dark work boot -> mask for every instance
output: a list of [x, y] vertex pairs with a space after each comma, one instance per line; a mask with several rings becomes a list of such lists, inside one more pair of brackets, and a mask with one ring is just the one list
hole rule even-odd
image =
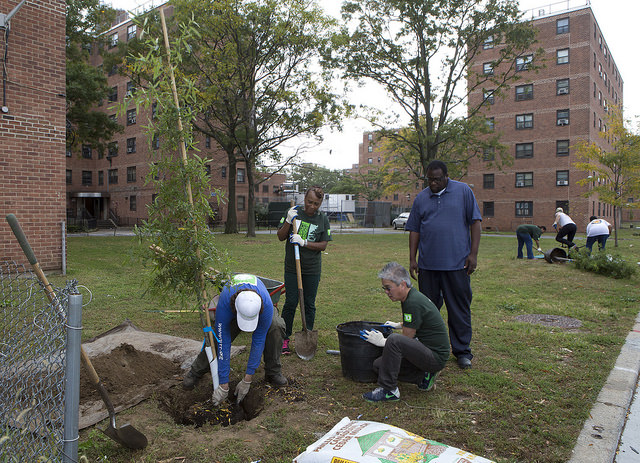
[[182, 384], [183, 389], [186, 390], [193, 390], [196, 384], [198, 383], [201, 378], [201, 376], [197, 376], [197, 375], [193, 373], [193, 370], [189, 370], [189, 371], [184, 377]]
[[265, 378], [267, 382], [277, 387], [285, 386], [288, 385], [288, 381], [286, 377], [280, 373], [279, 373], [275, 375], [266, 375]]

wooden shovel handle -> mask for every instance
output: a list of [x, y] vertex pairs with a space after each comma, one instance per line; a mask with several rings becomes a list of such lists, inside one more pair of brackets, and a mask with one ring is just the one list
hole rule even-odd
[[[303, 331], [307, 332], [307, 327], [306, 320], [304, 302], [304, 297], [302, 281], [301, 265], [300, 258], [300, 250], [298, 244], [294, 244], [295, 261], [296, 267], [298, 289], [301, 314], [302, 325]], [[297, 225], [298, 219], [293, 219], [293, 225], [295, 233], [297, 233]]]

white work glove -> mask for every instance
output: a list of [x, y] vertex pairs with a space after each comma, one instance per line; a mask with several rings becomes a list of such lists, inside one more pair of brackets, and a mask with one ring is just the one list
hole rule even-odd
[[292, 224], [294, 219], [298, 218], [297, 217], [297, 210], [295, 206], [288, 210], [286, 220], [287, 223]]
[[229, 391], [227, 388], [225, 391], [221, 385], [213, 392], [212, 399], [213, 403], [215, 406], [219, 406], [222, 402], [226, 400], [228, 396]]
[[376, 346], [380, 347], [384, 347], [385, 343], [386, 343], [386, 339], [382, 333], [376, 330], [360, 330], [360, 337], [370, 343]]
[[239, 404], [245, 397], [249, 391], [251, 384], [251, 382], [247, 382], [243, 379], [237, 385], [235, 392], [237, 399], [236, 403]]
[[307, 241], [306, 239], [302, 239], [300, 235], [298, 234], [292, 234], [290, 238], [290, 242], [294, 244], [298, 244], [299, 246], [304, 247], [307, 245]]
[[537, 248], [537, 251], [542, 253], [544, 251], [540, 248]]
[[402, 328], [402, 323], [390, 321], [387, 321], [383, 324], [391, 327], [394, 329], [398, 329]]

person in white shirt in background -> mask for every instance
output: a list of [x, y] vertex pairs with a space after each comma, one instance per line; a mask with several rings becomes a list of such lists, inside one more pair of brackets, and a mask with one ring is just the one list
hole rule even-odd
[[597, 241], [600, 250], [604, 250], [606, 242], [612, 231], [612, 225], [604, 219], [600, 219], [595, 216], [591, 216], [589, 224], [587, 226], [586, 231], [587, 237], [586, 246], [591, 252], [593, 244]]
[[552, 226], [557, 230], [556, 241], [567, 245], [569, 249], [575, 246], [573, 239], [576, 233], [577, 229], [575, 222], [566, 214], [564, 213], [562, 207], [557, 207], [555, 215], [555, 221]]

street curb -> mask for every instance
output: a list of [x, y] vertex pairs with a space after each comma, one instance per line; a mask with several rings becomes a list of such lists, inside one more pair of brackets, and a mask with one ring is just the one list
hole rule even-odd
[[585, 423], [574, 448], [569, 463], [601, 463], [614, 462], [621, 434], [625, 424], [628, 410], [634, 395], [640, 370], [640, 312], [632, 329], [628, 335], [615, 364], [592, 409], [588, 418]]

